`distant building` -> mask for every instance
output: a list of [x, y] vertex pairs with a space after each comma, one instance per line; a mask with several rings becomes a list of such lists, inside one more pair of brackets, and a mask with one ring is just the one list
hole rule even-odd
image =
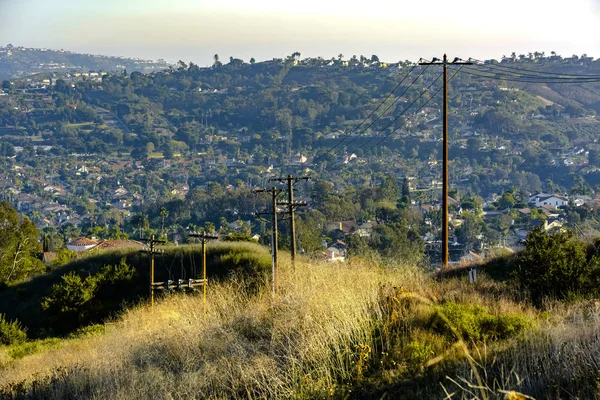
[[99, 243], [98, 241], [84, 237], [82, 237], [67, 243], [67, 249], [71, 251], [75, 251], [77, 252], [90, 250], [96, 247]]

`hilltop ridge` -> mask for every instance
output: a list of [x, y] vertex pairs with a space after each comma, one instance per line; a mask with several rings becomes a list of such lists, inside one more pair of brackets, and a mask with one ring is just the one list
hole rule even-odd
[[135, 58], [102, 55], [82, 54], [61, 49], [31, 48], [9, 44], [5, 47], [0, 46], [0, 79], [12, 79], [45, 72], [88, 71], [126, 71], [150, 72], [168, 68], [170, 64], [163, 60], [152, 61]]

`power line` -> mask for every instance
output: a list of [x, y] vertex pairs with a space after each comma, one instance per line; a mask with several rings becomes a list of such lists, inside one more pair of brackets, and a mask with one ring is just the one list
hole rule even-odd
[[527, 77], [527, 76], [521, 78], [516, 75], [507, 75], [502, 73], [488, 72], [485, 71], [481, 72], [476, 72], [472, 69], [466, 69], [461, 72], [471, 75], [495, 80], [501, 80], [514, 82], [529, 83], [591, 83], [600, 82], [600, 77], [593, 79], [581, 79], [567, 78], [563, 79], [550, 77], [542, 78]]
[[[362, 120], [360, 124], [342, 138], [342, 140], [336, 144], [326, 151], [313, 162], [317, 161], [325, 155], [333, 151], [339, 146], [348, 138], [358, 131], [360, 127], [366, 123], [396, 91], [410, 75], [418, 65], [418, 61], [408, 72], [396, 86], [379, 104], [367, 117]], [[392, 105], [396, 103], [397, 98], [389, 107], [366, 128], [360, 133], [362, 134], [368, 129], [391, 108]], [[398, 97], [402, 97], [418, 79], [420, 77], [423, 75], [427, 68], [425, 68], [417, 77]], [[422, 60], [420, 58], [419, 62]]]
[[[362, 134], [363, 134], [383, 116], [392, 106], [396, 104], [397, 98], [387, 109], [364, 130], [358, 135], [353, 138], [347, 145], [348, 146], [350, 145], [360, 138]], [[428, 67], [426, 67], [421, 73], [406, 89], [399, 97], [402, 97], [413, 85], [417, 81], [419, 77], [421, 77]], [[409, 109], [418, 99], [422, 97], [425, 92], [422, 92], [420, 96], [404, 110], [401, 112], [400, 116], [396, 117], [392, 122], [393, 123], [395, 121]], [[441, 76], [438, 76], [434, 81], [425, 91], [429, 89], [437, 80]], [[372, 140], [372, 137], [365, 143], [365, 144]]]
[[498, 64], [488, 64], [483, 61], [472, 58], [469, 60], [475, 61], [479, 65], [484, 66], [488, 68], [501, 69], [518, 71], [519, 72], [523, 72], [536, 74], [553, 75], [567, 77], [589, 77], [600, 78], [600, 75], [586, 74], [571, 74], [551, 72], [539, 71], [518, 67], [511, 67], [506, 65]]
[[[435, 98], [443, 88], [442, 86], [423, 104], [419, 108], [416, 112], [414, 112], [412, 117], [403, 122], [399, 127], [394, 129], [375, 144], [367, 149], [365, 152], [369, 151], [380, 144], [388, 138], [394, 133], [406, 125], [406, 124], [410, 119], [415, 117], [427, 104]], [[385, 127], [380, 131], [380, 133], [386, 130], [410, 108], [421, 97], [431, 88], [436, 81], [443, 76], [442, 72], [423, 93], [408, 107]], [[451, 77], [450, 80], [456, 75], [456, 71]], [[365, 143], [366, 146], [370, 141], [370, 140]], [[374, 137], [370, 138], [373, 139]]]

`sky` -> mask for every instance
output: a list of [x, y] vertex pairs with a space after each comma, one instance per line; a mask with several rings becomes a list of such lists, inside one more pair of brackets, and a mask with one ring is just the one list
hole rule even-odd
[[349, 0], [212, 0], [0, 0], [0, 45], [53, 48], [86, 53], [192, 62], [202, 66], [211, 64], [215, 53], [225, 62], [231, 56], [247, 61], [252, 57], [258, 61], [290, 55], [297, 51], [304, 57], [369, 56], [375, 54], [383, 61], [430, 59], [446, 53], [451, 57], [486, 59], [537, 51], [556, 52], [564, 56], [587, 54], [600, 58], [600, 0], [429, 0], [425, 1]]

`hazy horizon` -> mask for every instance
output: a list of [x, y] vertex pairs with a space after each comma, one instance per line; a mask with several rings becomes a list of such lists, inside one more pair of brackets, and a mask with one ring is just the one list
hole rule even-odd
[[272, 0], [262, 0], [251, 4], [238, 0], [223, 0], [214, 4], [199, 1], [181, 0], [175, 3], [162, 0], [108, 0], [103, 3], [83, 4], [75, 0], [22, 0], [15, 4], [8, 0], [0, 0], [0, 14], [4, 16], [4, 23], [0, 28], [0, 44], [6, 44], [67, 50], [75, 52], [176, 61], [194, 62], [200, 65], [211, 65], [214, 53], [226, 62], [232, 56], [247, 61], [253, 57], [259, 61], [285, 56], [297, 51], [304, 57], [334, 57], [341, 53], [346, 57], [377, 54], [382, 60], [392, 61], [428, 58], [446, 53], [451, 57], [499, 58], [510, 53], [525, 54], [536, 51], [557, 52], [565, 56], [587, 54], [600, 57], [600, 0], [572, 0], [567, 7], [562, 0], [533, 0], [526, 2], [507, 0], [500, 5], [492, 5], [473, 0], [459, 0], [451, 4], [438, 0], [430, 0], [426, 7], [412, 3], [404, 5], [378, 0], [367, 3], [355, 1], [307, 0], [298, 5]]

